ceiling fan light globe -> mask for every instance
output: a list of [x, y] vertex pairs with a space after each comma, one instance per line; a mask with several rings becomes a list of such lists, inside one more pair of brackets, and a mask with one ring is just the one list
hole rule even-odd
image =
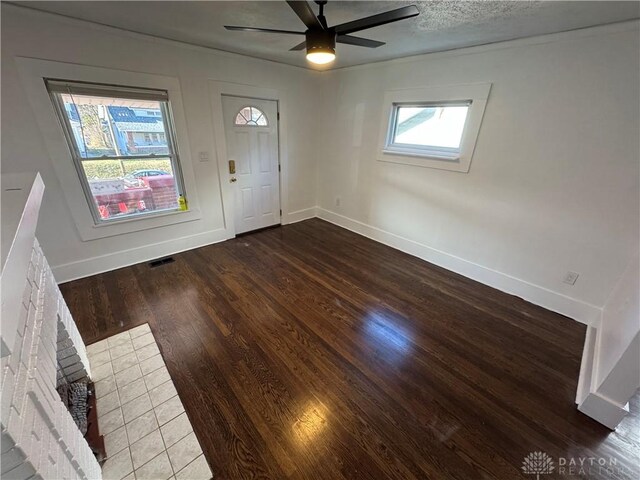
[[307, 52], [306, 58], [309, 62], [320, 65], [327, 64], [335, 60], [335, 53], [330, 51], [320, 50], [311, 50]]
[[315, 64], [322, 65], [330, 63], [335, 60], [335, 54], [326, 52], [312, 52], [308, 53], [306, 57], [308, 61]]

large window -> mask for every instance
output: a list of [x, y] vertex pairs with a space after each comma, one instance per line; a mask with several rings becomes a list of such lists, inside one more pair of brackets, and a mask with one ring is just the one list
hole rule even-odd
[[186, 208], [186, 202], [179, 199], [185, 196], [175, 139], [168, 93], [162, 90], [141, 89], [56, 80], [46, 80], [47, 86], [63, 128], [71, 153], [96, 224], [107, 223], [130, 218], [177, 211]]
[[408, 105], [394, 104], [391, 115], [389, 132], [386, 145], [386, 150], [402, 154], [403, 153], [445, 159], [457, 159], [460, 154], [460, 147], [468, 111], [471, 104], [470, 100], [452, 103], [431, 103]]

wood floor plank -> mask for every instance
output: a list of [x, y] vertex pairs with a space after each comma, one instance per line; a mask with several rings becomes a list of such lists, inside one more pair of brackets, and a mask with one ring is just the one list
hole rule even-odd
[[632, 413], [614, 433], [577, 411], [574, 401], [585, 327], [572, 320], [410, 256], [318, 219], [246, 235], [226, 242], [174, 255], [175, 262], [156, 268], [141, 264], [64, 284], [60, 287], [87, 344], [144, 323], [149, 323], [216, 479], [497, 479], [532, 478], [521, 470], [522, 460], [530, 451], [543, 451], [554, 457], [614, 457], [618, 468], [613, 476], [581, 476], [579, 472], [565, 472], [561, 478], [636, 478], [640, 456], [640, 423], [637, 396], [631, 403]]

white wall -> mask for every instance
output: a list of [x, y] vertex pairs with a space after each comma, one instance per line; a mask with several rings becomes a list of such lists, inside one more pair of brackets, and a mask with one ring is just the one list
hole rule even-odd
[[[587, 323], [596, 323], [603, 305], [639, 244], [640, 148], [638, 140], [640, 93], [639, 37], [638, 22], [634, 22], [489, 46], [402, 59], [324, 73], [325, 125], [319, 158], [319, 212], [320, 216]], [[467, 83], [493, 83], [469, 174], [376, 161], [383, 95], [386, 90]], [[567, 270], [581, 274], [574, 287], [561, 282]]]
[[[286, 92], [288, 110], [281, 113], [295, 132], [287, 135], [287, 143], [280, 146], [287, 154], [288, 182], [284, 189], [289, 195], [283, 200], [284, 222], [301, 217], [294, 212], [314, 207], [316, 203], [314, 143], [315, 116], [308, 114], [317, 110], [316, 96], [311, 95], [320, 79], [304, 69], [151, 38], [2, 4], [2, 173], [40, 171], [47, 187], [37, 235], [59, 281], [91, 274], [223, 239], [229, 236], [224, 227], [209, 88], [209, 80], [249, 84]], [[19, 77], [15, 57], [28, 57], [177, 77], [180, 83], [188, 131], [188, 147], [194, 157], [201, 151], [208, 151], [212, 160], [206, 163], [193, 162], [198, 197], [202, 216], [200, 220], [85, 242], [81, 241], [53, 168], [33, 111]]]

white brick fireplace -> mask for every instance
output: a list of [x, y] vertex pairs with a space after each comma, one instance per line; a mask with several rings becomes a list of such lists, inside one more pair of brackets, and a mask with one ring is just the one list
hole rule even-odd
[[0, 340], [1, 366], [1, 473], [3, 479], [102, 479], [101, 469], [92, 451], [59, 396], [56, 387], [60, 380], [74, 381], [91, 376], [85, 347], [35, 236], [36, 227], [44, 186], [38, 174], [26, 175], [2, 175], [2, 271], [1, 280], [2, 320]]

